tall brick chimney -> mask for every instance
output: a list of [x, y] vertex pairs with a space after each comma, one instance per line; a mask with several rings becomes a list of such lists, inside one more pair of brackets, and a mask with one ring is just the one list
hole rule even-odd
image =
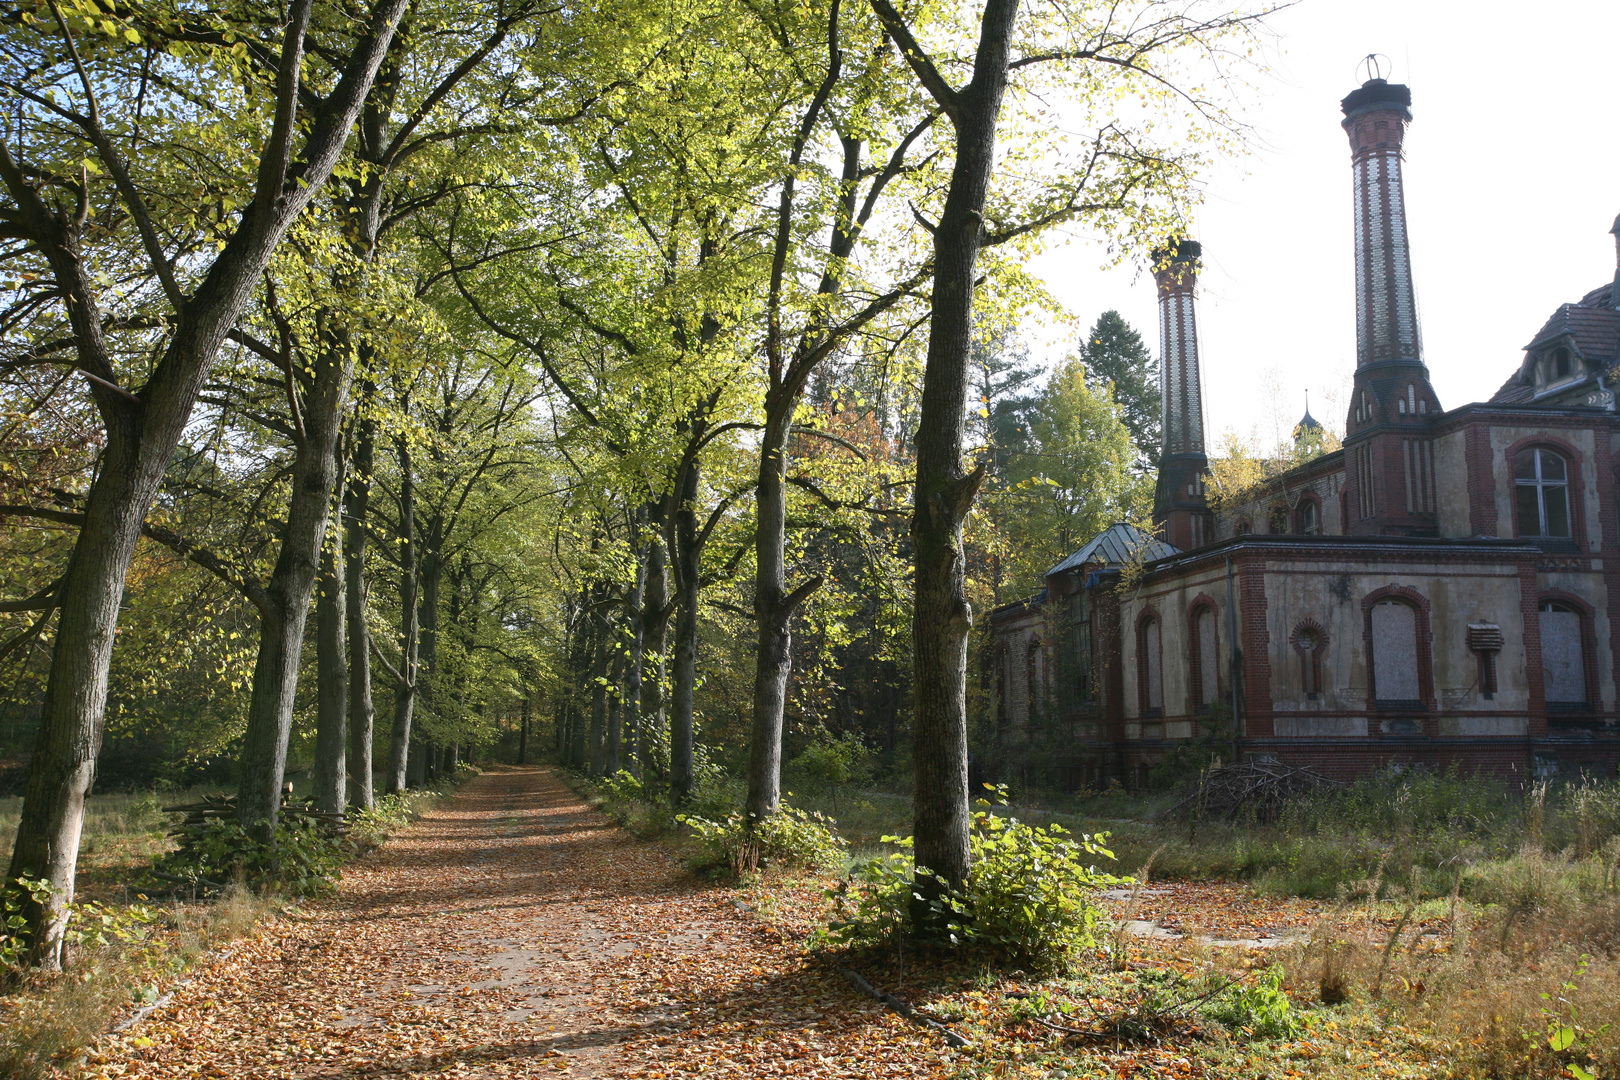
[[1348, 518], [1345, 531], [1354, 534], [1432, 535], [1437, 533], [1433, 455], [1428, 425], [1442, 412], [1422, 359], [1421, 337], [1412, 278], [1402, 176], [1404, 134], [1411, 117], [1409, 88], [1374, 76], [1340, 102], [1352, 152], [1355, 242], [1357, 363], [1345, 437]]
[[1186, 551], [1212, 541], [1204, 478], [1208, 470], [1205, 442], [1198, 341], [1194, 295], [1202, 246], [1194, 240], [1181, 240], [1153, 253], [1161, 332], [1161, 398], [1162, 432], [1161, 459], [1155, 494], [1154, 521], [1164, 541]]
[[1616, 237], [1616, 271], [1611, 287], [1610, 302], [1609, 306], [1613, 309], [1620, 310], [1620, 216], [1617, 217], [1610, 231]]

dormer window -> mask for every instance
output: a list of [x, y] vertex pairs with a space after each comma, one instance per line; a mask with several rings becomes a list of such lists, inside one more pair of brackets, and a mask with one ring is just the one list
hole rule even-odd
[[1567, 347], [1561, 346], [1549, 353], [1544, 363], [1545, 383], [1550, 384], [1559, 382], [1570, 377], [1573, 367], [1573, 359], [1570, 351]]

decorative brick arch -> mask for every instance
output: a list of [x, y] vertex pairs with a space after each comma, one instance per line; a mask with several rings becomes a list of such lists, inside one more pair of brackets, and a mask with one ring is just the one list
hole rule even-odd
[[1521, 451], [1538, 448], [1552, 450], [1565, 460], [1569, 506], [1571, 539], [1585, 551], [1586, 512], [1583, 470], [1586, 455], [1574, 445], [1550, 433], [1541, 433], [1518, 440], [1503, 451], [1509, 487], [1508, 495], [1513, 536], [1517, 537], [1517, 486], [1513, 468], [1513, 460]]
[[1396, 600], [1406, 603], [1415, 609], [1415, 643], [1419, 698], [1423, 710], [1434, 712], [1437, 706], [1433, 685], [1432, 636], [1430, 621], [1430, 601], [1415, 588], [1397, 584], [1383, 587], [1367, 594], [1362, 601], [1367, 678], [1368, 682], [1367, 699], [1369, 706], [1375, 708], [1378, 700], [1376, 681], [1376, 659], [1373, 639], [1372, 612], [1376, 605], [1387, 600]]
[[[1190, 677], [1189, 682], [1190, 712], [1196, 713], [1221, 700], [1219, 665], [1221, 639], [1219, 607], [1214, 599], [1207, 593], [1200, 593], [1192, 600], [1187, 609], [1187, 635]], [[1203, 684], [1203, 659], [1198, 624], [1200, 616], [1206, 609], [1214, 615], [1215, 641], [1214, 651], [1216, 692], [1212, 703], [1205, 703], [1200, 700]]]
[[[1164, 621], [1154, 606], [1145, 606], [1135, 620], [1137, 692], [1138, 716], [1143, 717], [1163, 715], [1163, 668], [1164, 664], [1163, 647], [1163, 633]], [[1159, 706], [1151, 706], [1151, 672], [1149, 663], [1148, 628], [1157, 623], [1159, 630], [1158, 678]]]
[[[1597, 672], [1597, 660], [1595, 627], [1596, 609], [1581, 597], [1558, 589], [1542, 589], [1537, 592], [1536, 600], [1538, 647], [1541, 630], [1541, 608], [1544, 603], [1553, 602], [1574, 610], [1580, 621], [1581, 648], [1587, 707], [1595, 711], [1601, 709], [1601, 693]], [[1543, 700], [1546, 704], [1545, 690], [1543, 686]]]

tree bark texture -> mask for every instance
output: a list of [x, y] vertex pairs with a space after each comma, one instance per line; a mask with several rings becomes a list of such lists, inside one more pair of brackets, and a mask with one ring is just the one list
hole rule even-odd
[[588, 714], [587, 710], [590, 697], [588, 680], [597, 663], [597, 654], [601, 645], [588, 593], [581, 620], [581, 648], [578, 666], [572, 669], [585, 677], [586, 683], [581, 691], [571, 693], [572, 702], [568, 748], [568, 762], [573, 768], [588, 769], [590, 762], [590, 748]]
[[24, 905], [34, 961], [49, 971], [61, 968], [63, 935], [73, 896], [84, 807], [104, 733], [107, 680], [125, 578], [141, 528], [226, 335], [240, 318], [281, 239], [330, 175], [365, 100], [408, 0], [379, 0], [344, 66], [342, 77], [308, 124], [301, 160], [294, 153], [299, 121], [300, 75], [313, 0], [295, 0], [284, 13], [275, 116], [261, 156], [254, 197], [193, 294], [177, 298], [173, 332], [144, 385], [137, 393], [121, 391], [105, 338], [91, 265], [81, 257], [79, 228], [70, 208], [50, 208], [8, 149], [0, 145], [0, 180], [19, 208], [13, 224], [46, 256], [66, 305], [80, 368], [102, 380], [91, 391], [106, 428], [106, 445], [85, 502], [85, 519], [60, 585], [57, 629], [20, 821], [7, 877], [44, 877], [52, 887], [45, 905]]
[[694, 462], [688, 467], [681, 489], [681, 498], [673, 519], [673, 576], [676, 589], [676, 620], [673, 659], [670, 729], [670, 797], [672, 806], [681, 807], [691, 800], [695, 787], [694, 733], [694, 699], [696, 675], [698, 608], [701, 583], [701, 549], [699, 545], [695, 502], [700, 485], [699, 466]]
[[594, 633], [595, 643], [589, 675], [590, 708], [587, 755], [589, 776], [600, 777], [604, 775], [606, 756], [607, 682], [613, 650], [612, 631], [605, 613], [602, 597], [598, 596], [592, 607], [591, 617]]
[[347, 803], [348, 668], [346, 614], [345, 563], [339, 548], [338, 538], [335, 534], [323, 547], [317, 589], [317, 724], [314, 793], [318, 809], [324, 813], [342, 814]]
[[368, 514], [374, 461], [375, 424], [364, 416], [355, 424], [356, 438], [344, 500], [344, 579], [349, 658], [348, 715], [350, 754], [347, 769], [352, 807], [365, 811], [374, 808], [373, 752], [374, 732], [374, 707], [371, 682], [370, 634], [367, 618], [367, 544], [366, 519]]
[[419, 576], [415, 515], [415, 482], [411, 450], [402, 436], [395, 442], [401, 469], [399, 504], [399, 556], [400, 572], [399, 598], [401, 622], [398, 644], [400, 653], [390, 737], [387, 790], [391, 795], [405, 791], [409, 784], [408, 768], [412, 744], [412, 724], [417, 687], [420, 634], [418, 594]]
[[628, 659], [624, 643], [618, 640], [616, 635], [611, 635], [613, 647], [608, 679], [607, 720], [605, 738], [603, 776], [615, 776], [620, 769], [621, 747], [625, 695], [624, 690]]
[[650, 540], [641, 621], [642, 656], [637, 755], [643, 779], [655, 782], [662, 779], [664, 766], [662, 744], [666, 721], [664, 697], [667, 630], [670, 616], [669, 597], [669, 577], [665, 544], [661, 535], [656, 535]]
[[781, 749], [786, 700], [791, 669], [791, 607], [788, 603], [786, 561], [786, 489], [787, 439], [792, 407], [771, 409], [762, 440], [756, 499], [756, 562], [754, 607], [758, 637], [746, 808], [750, 821], [761, 821], [777, 812], [780, 802]]
[[296, 448], [286, 524], [276, 562], [265, 588], [268, 604], [261, 612], [261, 633], [241, 758], [238, 812], [244, 825], [265, 840], [271, 838], [278, 819], [305, 626], [325, 543], [331, 504], [339, 473], [337, 449], [352, 366], [351, 349], [325, 341], [313, 358], [315, 373], [302, 407], [304, 430]]
[[[914, 627], [915, 759], [914, 830], [916, 863], [952, 885], [965, 881], [970, 868], [966, 703], [966, 646], [972, 618], [965, 591], [960, 531], [983, 474], [963, 469], [965, 414], [973, 323], [975, 267], [982, 240], [984, 208], [992, 172], [995, 134], [1008, 73], [1010, 35], [1017, 12], [1017, 0], [986, 0], [972, 82], [960, 92], [929, 86], [956, 126], [956, 155], [950, 188], [934, 239], [934, 290], [917, 444], [917, 473], [911, 531], [915, 563]], [[932, 70], [885, 0], [872, 4], [924, 83]], [[927, 901], [914, 901], [913, 918], [928, 923]], [[920, 889], [926, 897], [938, 883]]]

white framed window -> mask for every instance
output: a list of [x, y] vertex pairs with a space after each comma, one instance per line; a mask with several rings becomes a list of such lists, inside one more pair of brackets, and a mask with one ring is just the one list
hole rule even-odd
[[1518, 536], [1549, 537], [1568, 537], [1572, 536], [1568, 488], [1568, 465], [1563, 457], [1549, 449], [1531, 448], [1516, 453], [1513, 462]]

